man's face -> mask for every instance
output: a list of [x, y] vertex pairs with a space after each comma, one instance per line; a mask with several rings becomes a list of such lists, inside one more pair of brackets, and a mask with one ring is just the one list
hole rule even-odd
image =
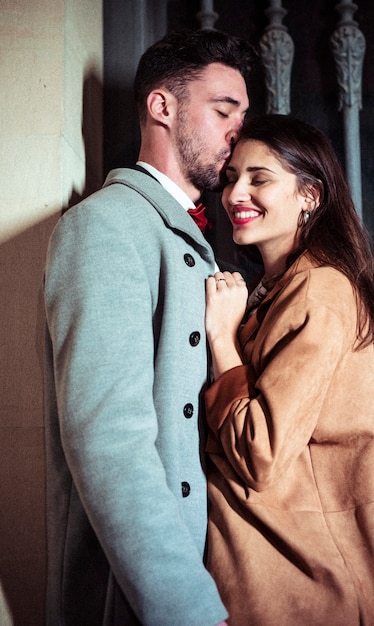
[[249, 103], [244, 79], [237, 70], [218, 63], [208, 65], [200, 78], [190, 82], [188, 87], [189, 95], [188, 102], [179, 104], [175, 136], [176, 150], [184, 177], [191, 182], [198, 190], [218, 188], [220, 180], [220, 173], [231, 154], [232, 147], [237, 140]]

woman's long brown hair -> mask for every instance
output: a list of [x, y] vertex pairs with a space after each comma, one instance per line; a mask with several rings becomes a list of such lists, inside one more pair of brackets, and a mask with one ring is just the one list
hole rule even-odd
[[370, 236], [357, 214], [341, 166], [328, 138], [314, 127], [289, 115], [268, 114], [249, 118], [242, 129], [241, 139], [254, 139], [262, 142], [270, 148], [288, 171], [296, 175], [300, 190], [317, 188], [319, 193], [319, 206], [312, 212], [308, 221], [300, 230], [299, 249], [289, 258], [289, 264], [301, 253], [307, 250], [318, 263], [331, 266], [342, 272], [348, 278], [356, 293], [358, 311], [357, 318], [357, 335], [358, 347], [364, 347], [374, 340], [374, 267]]

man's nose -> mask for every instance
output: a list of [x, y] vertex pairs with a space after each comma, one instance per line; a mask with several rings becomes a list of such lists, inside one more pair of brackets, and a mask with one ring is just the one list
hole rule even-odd
[[243, 123], [242, 119], [241, 119], [234, 123], [233, 123], [230, 129], [227, 134], [226, 138], [228, 142], [229, 143], [233, 145], [237, 143], [238, 140], [240, 135], [240, 131], [242, 127]]

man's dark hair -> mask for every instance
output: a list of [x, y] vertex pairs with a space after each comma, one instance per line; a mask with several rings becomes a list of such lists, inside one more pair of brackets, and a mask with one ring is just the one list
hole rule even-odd
[[146, 115], [146, 101], [149, 94], [153, 89], [160, 87], [167, 88], [176, 98], [181, 99], [186, 97], [186, 86], [190, 81], [198, 79], [206, 67], [212, 63], [220, 63], [239, 71], [246, 82], [256, 56], [254, 49], [248, 42], [220, 31], [205, 30], [188, 33], [170, 33], [147, 49], [141, 57], [135, 77], [134, 87], [135, 101], [140, 122], [144, 122]]

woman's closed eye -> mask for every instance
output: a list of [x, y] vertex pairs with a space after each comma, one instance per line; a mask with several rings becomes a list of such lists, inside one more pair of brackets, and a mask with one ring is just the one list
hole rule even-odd
[[264, 184], [269, 181], [267, 180], [269, 179], [260, 178], [256, 178], [252, 180], [250, 184], [252, 184], [254, 186], [259, 186]]
[[228, 178], [224, 176], [222, 182], [223, 186], [225, 186], [234, 185], [237, 181], [237, 179], [228, 179]]

